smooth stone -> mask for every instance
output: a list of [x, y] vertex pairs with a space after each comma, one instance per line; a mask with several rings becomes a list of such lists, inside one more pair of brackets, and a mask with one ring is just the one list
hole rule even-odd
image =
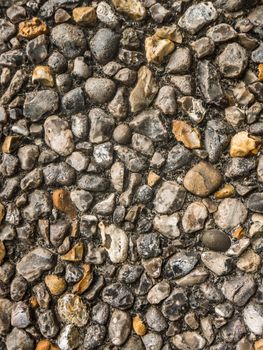
[[218, 57], [218, 63], [220, 72], [226, 77], [229, 78], [235, 78], [241, 75], [244, 71], [247, 66], [248, 62], [248, 59], [246, 51], [242, 46], [237, 43], [231, 43], [226, 46], [224, 50]]
[[109, 337], [113, 345], [120, 346], [124, 344], [128, 337], [131, 329], [131, 320], [130, 316], [127, 312], [119, 310], [114, 310], [111, 317], [109, 324]]
[[253, 212], [259, 213], [263, 213], [263, 193], [259, 192], [258, 192], [250, 195], [247, 201], [247, 205], [248, 209], [252, 211]]
[[201, 239], [204, 246], [212, 250], [217, 251], [225, 252], [229, 249], [231, 245], [231, 241], [228, 235], [222, 231], [215, 229], [211, 229], [203, 232]]
[[90, 77], [86, 82], [85, 86], [85, 90], [91, 101], [96, 103], [101, 104], [108, 102], [112, 99], [114, 95], [116, 90], [116, 86], [114, 82], [114, 81], [111, 80], [106, 78], [100, 78]]
[[263, 309], [262, 305], [257, 304], [253, 303], [250, 303], [244, 308], [243, 313], [244, 321], [246, 325], [249, 329], [252, 332], [256, 335], [260, 336], [263, 332]]
[[150, 304], [159, 304], [160, 302], [168, 297], [170, 293], [170, 287], [169, 283], [164, 280], [163, 280], [152, 287], [148, 293], [147, 298]]
[[[102, 28], [97, 31], [97, 32], [93, 37], [90, 42], [90, 45], [91, 51], [96, 60], [100, 64], [105, 64], [111, 61], [116, 55], [118, 50], [119, 44], [119, 35], [110, 29], [106, 28]], [[98, 5], [102, 7], [101, 3]], [[96, 10], [99, 11], [99, 9]]]
[[64, 162], [59, 162], [61, 163], [55, 163], [47, 165], [43, 170], [44, 179], [46, 184], [47, 185], [51, 186], [64, 185], [72, 185], [75, 180], [75, 172], [73, 168], [71, 166]]
[[200, 334], [196, 332], [187, 331], [180, 334], [176, 335], [172, 338], [172, 343], [180, 350], [185, 350], [192, 349], [199, 350], [204, 348], [206, 344], [206, 340]]
[[218, 189], [222, 182], [222, 177], [218, 170], [208, 163], [202, 161], [189, 170], [185, 176], [184, 181], [184, 185], [187, 190], [192, 193], [198, 196], [202, 197], [206, 197]]
[[51, 31], [51, 40], [54, 45], [58, 47], [67, 58], [74, 58], [80, 55], [85, 51], [86, 47], [86, 41], [85, 36], [82, 30], [78, 27], [74, 25], [66, 23], [62, 23], [54, 27]]

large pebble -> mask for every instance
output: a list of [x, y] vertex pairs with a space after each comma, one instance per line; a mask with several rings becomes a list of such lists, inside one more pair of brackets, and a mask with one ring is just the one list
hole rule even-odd
[[113, 344], [117, 346], [121, 346], [126, 340], [127, 339], [131, 329], [131, 319], [128, 313], [124, 311], [118, 310], [114, 310], [111, 317], [109, 325], [109, 337], [112, 343]]
[[107, 227], [101, 224], [100, 227], [101, 230], [102, 242], [105, 247], [105, 248], [108, 253], [110, 260], [114, 263], [121, 263], [125, 261], [126, 261], [128, 254], [128, 238], [125, 232], [121, 229], [114, 225], [111, 225]]
[[66, 23], [62, 23], [54, 27], [51, 32], [51, 40], [55, 46], [57, 46], [67, 58], [74, 58], [83, 53], [86, 48], [86, 41], [85, 36], [82, 30], [78, 27], [71, 24]]
[[44, 124], [45, 136], [45, 141], [54, 151], [63, 156], [66, 156], [72, 153], [74, 148], [73, 135], [70, 129], [69, 129], [67, 121], [62, 119], [57, 116], [51, 116], [46, 119]]
[[102, 295], [102, 297], [103, 301], [109, 304], [113, 307], [118, 309], [125, 310], [129, 308], [133, 305], [134, 299], [134, 297], [132, 293], [128, 288], [127, 286], [121, 283], [117, 282], [111, 284], [104, 288]]
[[203, 245], [210, 249], [216, 251], [220, 251], [224, 252], [228, 250], [231, 244], [231, 241], [228, 235], [222, 231], [215, 229], [211, 229], [203, 232], [201, 240], [202, 240]]
[[[90, 41], [90, 45], [91, 51], [95, 58], [98, 62], [100, 64], [105, 64], [112, 60], [116, 55], [118, 50], [119, 44], [119, 35], [110, 29], [106, 28], [103, 28], [98, 30], [98, 31]], [[97, 12], [101, 12], [101, 9], [102, 5], [100, 2], [99, 6], [100, 6], [97, 10]], [[116, 20], [113, 22], [116, 23]]]
[[164, 182], [157, 192], [154, 201], [154, 206], [156, 211], [160, 214], [168, 214], [172, 213], [181, 209], [185, 200], [186, 192], [183, 187], [179, 185], [175, 182]]
[[245, 206], [239, 199], [231, 198], [226, 198], [219, 204], [217, 212], [214, 214], [214, 218], [216, 223], [220, 228], [224, 229], [228, 229], [233, 228], [245, 222], [247, 215], [247, 210]]
[[79, 327], [82, 327], [87, 324], [88, 320], [88, 313], [86, 305], [83, 302], [80, 296], [68, 293], [67, 293], [58, 299], [57, 307], [59, 315], [64, 322], [75, 325]]

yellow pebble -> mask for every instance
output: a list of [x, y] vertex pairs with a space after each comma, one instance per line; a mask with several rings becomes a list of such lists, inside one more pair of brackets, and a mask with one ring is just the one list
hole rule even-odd
[[136, 334], [140, 336], [144, 336], [146, 334], [147, 330], [147, 329], [143, 321], [140, 316], [141, 315], [136, 315], [133, 319], [133, 328]]

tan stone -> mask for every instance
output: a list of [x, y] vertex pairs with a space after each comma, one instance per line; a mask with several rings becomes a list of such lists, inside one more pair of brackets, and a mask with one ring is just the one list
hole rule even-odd
[[79, 282], [74, 285], [72, 290], [74, 294], [75, 293], [80, 295], [83, 293], [88, 289], [93, 279], [93, 275], [91, 271], [91, 266], [88, 264], [84, 264], [83, 267], [83, 272], [84, 270], [83, 277]]
[[82, 327], [87, 324], [88, 320], [88, 311], [86, 306], [82, 300], [80, 296], [69, 293], [62, 295], [58, 300], [57, 307], [58, 313], [60, 317], [63, 322], [73, 324], [79, 327]]
[[241, 270], [245, 272], [255, 272], [259, 269], [261, 262], [260, 256], [257, 254], [251, 249], [250, 249], [243, 253], [242, 256], [238, 259], [237, 263], [237, 267]]
[[155, 79], [153, 74], [149, 68], [145, 66], [143, 66], [139, 69], [138, 74], [138, 78], [137, 83], [133, 90], [131, 91], [129, 99], [130, 104], [132, 113], [133, 112], [138, 112], [148, 107], [153, 100], [155, 96], [158, 91], [158, 86]]
[[233, 237], [239, 240], [240, 239], [244, 237], [245, 233], [245, 231], [243, 227], [240, 226], [234, 230], [232, 234]]
[[217, 199], [221, 199], [230, 197], [234, 195], [235, 191], [234, 187], [230, 184], [225, 184], [224, 187], [219, 190], [215, 193], [215, 198]]
[[84, 252], [84, 246], [82, 242], [79, 242], [75, 244], [71, 250], [70, 250], [65, 254], [61, 256], [61, 259], [67, 261], [82, 261]]
[[35, 17], [30, 20], [29, 20], [19, 23], [19, 35], [25, 38], [30, 39], [34, 38], [42, 34], [43, 34], [47, 33], [48, 29], [47, 25], [39, 18]]
[[112, 0], [112, 2], [116, 10], [127, 15], [133, 19], [137, 21], [140, 21], [144, 19], [146, 15], [146, 11], [144, 7], [140, 1], [138, 0]]
[[79, 24], [84, 25], [95, 25], [97, 19], [96, 12], [94, 8], [90, 6], [87, 6], [83, 7], [78, 7], [74, 9], [72, 13], [74, 21]]
[[164, 58], [168, 55], [174, 50], [175, 46], [173, 42], [171, 40], [167, 39], [162, 39], [157, 36], [156, 34], [145, 39], [145, 48], [147, 61], [150, 62], [156, 63], [158, 64], [162, 62]]
[[46, 87], [53, 87], [54, 85], [54, 81], [50, 67], [46, 66], [36, 66], [33, 71], [32, 76], [32, 82], [35, 83], [39, 82], [42, 85]]
[[0, 224], [1, 224], [4, 218], [5, 214], [5, 209], [4, 205], [0, 202]]
[[6, 251], [4, 243], [1, 241], [0, 242], [0, 265], [1, 265], [5, 257], [6, 253]]
[[56, 208], [61, 211], [68, 215], [71, 219], [75, 219], [77, 214], [76, 208], [71, 200], [69, 191], [66, 190], [61, 188], [54, 191], [52, 195], [53, 203]]
[[39, 305], [36, 297], [35, 296], [31, 296], [29, 300], [30, 306], [32, 309], [36, 309]]
[[5, 153], [11, 153], [18, 148], [20, 139], [22, 139], [18, 136], [6, 136], [2, 146], [2, 152]]
[[258, 69], [258, 79], [261, 81], [263, 81], [263, 64], [259, 64]]
[[40, 340], [37, 345], [35, 349], [36, 350], [59, 350], [59, 348], [54, 345], [48, 340]]
[[192, 149], [196, 149], [201, 147], [201, 136], [198, 130], [190, 125], [184, 121], [178, 120], [174, 120], [173, 122], [173, 126], [172, 130], [175, 137], [177, 141], [183, 142], [183, 143], [187, 148]]
[[155, 186], [158, 182], [160, 180], [160, 176], [153, 171], [150, 171], [147, 178], [147, 184], [151, 187]]
[[230, 156], [233, 157], [241, 157], [252, 156], [257, 154], [261, 145], [261, 138], [251, 135], [249, 135], [247, 131], [241, 131], [232, 137], [230, 145]]
[[147, 330], [146, 326], [143, 321], [139, 314], [132, 318], [134, 319], [133, 320], [132, 323], [134, 332], [138, 335], [140, 336], [144, 336], [146, 334]]
[[254, 343], [254, 350], [263, 350], [263, 339], [260, 339], [258, 340]]
[[221, 184], [223, 179], [219, 171], [210, 164], [206, 162], [202, 161], [197, 164], [186, 173], [184, 180], [184, 187], [190, 192], [198, 196], [202, 197], [206, 197], [218, 189]]
[[163, 39], [168, 39], [174, 42], [179, 44], [182, 43], [183, 37], [182, 39], [182, 35], [180, 31], [176, 25], [171, 25], [173, 26], [164, 26], [156, 29], [155, 34], [156, 35], [160, 38]]
[[56, 275], [47, 275], [45, 278], [45, 283], [49, 290], [51, 294], [56, 296], [62, 294], [65, 290], [67, 286], [65, 281], [63, 278]]

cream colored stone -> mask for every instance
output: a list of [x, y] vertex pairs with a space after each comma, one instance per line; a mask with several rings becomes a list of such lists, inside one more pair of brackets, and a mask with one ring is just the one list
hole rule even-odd
[[230, 156], [233, 157], [243, 157], [255, 155], [257, 154], [261, 145], [261, 138], [251, 135], [249, 135], [247, 131], [241, 131], [232, 137], [230, 145]]
[[150, 105], [158, 91], [158, 86], [155, 79], [153, 74], [149, 68], [145, 66], [143, 66], [139, 69], [138, 74], [138, 78], [137, 83], [133, 90], [131, 92], [129, 99], [130, 104], [131, 108], [131, 111], [136, 113], [144, 109]]
[[245, 272], [255, 272], [259, 269], [261, 262], [260, 256], [257, 254], [251, 249], [249, 249], [238, 259], [237, 263], [237, 267], [241, 270]]
[[187, 148], [192, 149], [196, 149], [201, 147], [201, 136], [198, 130], [187, 123], [183, 121], [179, 120], [174, 120], [173, 123], [173, 128], [172, 130], [175, 137], [177, 141], [183, 142], [183, 143]]
[[95, 25], [97, 19], [96, 12], [94, 8], [90, 6], [86, 6], [84, 7], [78, 7], [74, 9], [72, 13], [74, 21], [79, 24], [84, 25], [91, 26]]
[[164, 58], [168, 55], [174, 50], [175, 46], [173, 42], [171, 40], [167, 39], [162, 39], [157, 36], [156, 34], [145, 39], [145, 45], [146, 57], [148, 62], [156, 63], [158, 64], [162, 62]]
[[112, 0], [112, 2], [116, 10], [127, 15], [133, 19], [137, 21], [140, 21], [144, 19], [146, 15], [146, 11], [144, 7], [140, 1], [138, 0]]
[[164, 39], [168, 39], [176, 43], [181, 44], [183, 39], [180, 31], [176, 25], [171, 25], [173, 26], [164, 26], [156, 29], [155, 33], [159, 38]]
[[46, 66], [38, 66], [34, 68], [32, 75], [32, 82], [35, 83], [39, 82], [42, 85], [48, 87], [53, 87], [54, 85], [54, 81], [50, 67]]

